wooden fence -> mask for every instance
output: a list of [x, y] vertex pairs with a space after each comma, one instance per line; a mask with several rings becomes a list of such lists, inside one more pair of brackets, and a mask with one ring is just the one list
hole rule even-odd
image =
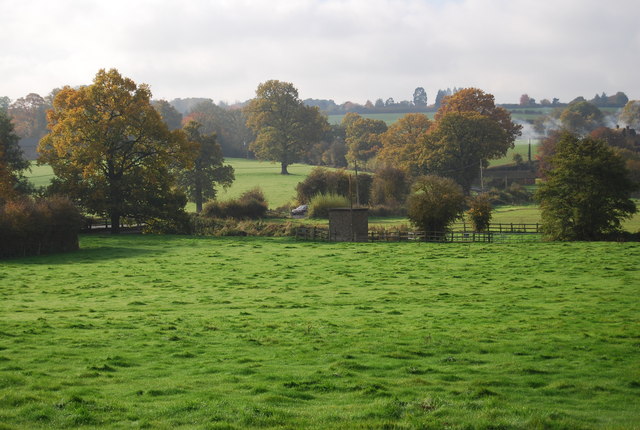
[[[111, 229], [111, 223], [110, 219], [106, 218], [87, 218], [82, 230], [84, 233], [91, 232], [101, 232], [106, 231]], [[138, 222], [134, 220], [123, 218], [120, 226], [121, 232], [136, 232], [141, 231], [145, 224]]]
[[[412, 241], [421, 242], [452, 243], [512, 243], [537, 242], [542, 240], [538, 224], [494, 224], [487, 232], [475, 232], [467, 230], [459, 230], [444, 232], [431, 232], [392, 230], [372, 230], [368, 232], [368, 242], [408, 242]], [[297, 227], [295, 231], [296, 239], [304, 240], [331, 241], [329, 229], [324, 227]]]
[[[541, 229], [540, 224], [526, 223], [491, 223], [486, 232], [497, 233], [534, 233], [541, 234]], [[473, 232], [472, 224], [459, 222], [460, 223], [453, 223], [452, 230], [456, 231]]]

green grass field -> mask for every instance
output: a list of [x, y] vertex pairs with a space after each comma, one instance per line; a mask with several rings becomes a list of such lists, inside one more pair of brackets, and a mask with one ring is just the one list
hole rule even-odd
[[[376, 113], [372, 114], [361, 114], [362, 117], [367, 118], [384, 121], [388, 126], [392, 124], [400, 118], [406, 115], [406, 113]], [[330, 124], [335, 125], [340, 124], [345, 114], [337, 114], [335, 115], [328, 115], [328, 120]], [[433, 120], [435, 112], [429, 112], [423, 113]]]
[[296, 193], [295, 189], [297, 184], [305, 179], [315, 166], [303, 164], [294, 164], [288, 167], [289, 175], [280, 175], [280, 163], [260, 162], [262, 161], [233, 158], [228, 158], [224, 161], [234, 167], [236, 179], [230, 188], [226, 191], [222, 191], [219, 196], [220, 199], [233, 198], [254, 187], [259, 186], [263, 190], [271, 208], [276, 208], [285, 204], [295, 199]]
[[[498, 159], [493, 160], [489, 160], [489, 166], [492, 167], [505, 165], [510, 164], [515, 164], [513, 158], [516, 153], [521, 155], [524, 162], [527, 162], [528, 158], [529, 145], [528, 140], [524, 139], [520, 139], [515, 142], [514, 148], [508, 150], [506, 155]], [[534, 160], [537, 153], [538, 146], [538, 142], [532, 140], [531, 144], [532, 146], [532, 160]]]
[[350, 244], [296, 242], [290, 239], [207, 238], [122, 235], [118, 237], [84, 236], [78, 253], [0, 261], [0, 429], [75, 428], [189, 428], [224, 429], [266, 428], [527, 429], [634, 429], [640, 421], [640, 267], [640, 245], [628, 243], [544, 243], [509, 245], [396, 243]]

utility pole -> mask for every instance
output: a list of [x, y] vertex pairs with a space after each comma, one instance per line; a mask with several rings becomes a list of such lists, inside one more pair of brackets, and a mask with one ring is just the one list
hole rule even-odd
[[359, 194], [358, 173], [357, 164], [357, 159], [354, 159], [355, 176], [356, 188], [356, 204], [359, 208], [360, 205]]

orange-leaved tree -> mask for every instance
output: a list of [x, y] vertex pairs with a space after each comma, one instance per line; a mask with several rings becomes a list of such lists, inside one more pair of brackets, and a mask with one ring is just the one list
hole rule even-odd
[[110, 217], [113, 233], [118, 233], [122, 216], [141, 220], [169, 218], [181, 213], [186, 202], [185, 196], [175, 188], [176, 170], [192, 165], [198, 147], [187, 140], [182, 131], [170, 131], [150, 102], [151, 92], [146, 84], [137, 85], [133, 80], [124, 77], [115, 69], [99, 71], [90, 85], [76, 89], [65, 87], [54, 97], [53, 106], [47, 116], [50, 132], [39, 143], [40, 162], [50, 164], [56, 176], [57, 190], [75, 199], [89, 212]]

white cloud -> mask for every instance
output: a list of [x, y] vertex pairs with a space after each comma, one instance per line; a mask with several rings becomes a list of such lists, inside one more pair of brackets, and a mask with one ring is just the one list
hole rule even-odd
[[499, 102], [517, 102], [523, 92], [539, 99], [557, 97], [565, 101], [579, 95], [590, 97], [597, 92], [625, 91], [630, 98], [640, 98], [637, 70], [640, 65], [640, 28], [634, 20], [640, 13], [640, 4], [635, 0], [558, 0], [554, 1], [504, 0], [203, 0], [168, 1], [20, 0], [0, 0], [1, 10], [11, 12], [0, 16], [0, 94], [14, 99], [30, 92], [48, 93], [51, 89], [65, 84], [76, 85], [90, 82], [98, 69], [115, 67], [136, 81], [150, 84], [156, 97], [208, 97], [232, 101], [252, 98], [257, 84], [270, 78], [294, 82], [303, 98], [332, 98], [339, 102], [382, 98], [409, 99], [417, 86], [424, 86], [432, 101], [438, 88], [476, 86], [494, 94]]

